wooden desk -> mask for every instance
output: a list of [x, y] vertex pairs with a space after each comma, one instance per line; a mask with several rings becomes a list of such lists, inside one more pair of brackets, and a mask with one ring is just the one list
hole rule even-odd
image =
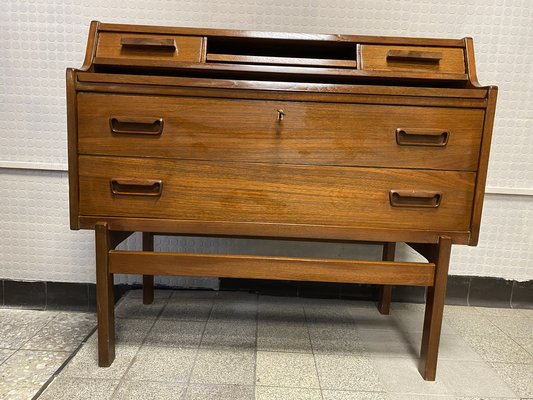
[[[99, 366], [109, 366], [114, 358], [113, 273], [144, 274], [144, 303], [153, 301], [153, 275], [205, 276], [381, 284], [379, 311], [388, 314], [392, 285], [428, 285], [420, 370], [425, 379], [434, 381], [451, 244], [476, 245], [478, 240], [497, 89], [477, 84], [472, 38], [457, 40], [255, 32], [105, 24], [92, 22], [83, 68], [67, 70], [70, 201], [71, 229], [96, 229]], [[383, 261], [344, 260], [153, 252], [153, 234], [196, 235], [365, 242], [383, 245]], [[425, 263], [393, 261], [396, 242], [405, 242], [429, 260]], [[143, 251], [119, 251], [114, 248], [134, 231], [143, 232]]]

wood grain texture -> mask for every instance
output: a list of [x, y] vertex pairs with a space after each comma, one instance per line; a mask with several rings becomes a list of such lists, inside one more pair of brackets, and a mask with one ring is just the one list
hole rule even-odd
[[441, 331], [444, 306], [452, 242], [450, 238], [446, 237], [441, 237], [437, 245], [432, 245], [430, 254], [428, 254], [429, 262], [435, 263], [435, 271], [434, 284], [428, 287], [425, 312], [421, 347], [419, 363], [419, 370], [424, 379], [428, 381], [434, 381], [436, 377], [437, 362]]
[[464, 41], [459, 39], [417, 38], [382, 36], [352, 35], [340, 34], [326, 34], [287, 32], [267, 32], [225, 29], [188, 28], [184, 27], [158, 26], [122, 24], [101, 23], [99, 28], [103, 31], [112, 32], [157, 33], [159, 34], [192, 35], [219, 36], [265, 39], [306, 40], [327, 41], [345, 41], [365, 43], [388, 44], [399, 44], [437, 46], [452, 47], [464, 47]]
[[113, 362], [115, 358], [115, 329], [114, 306], [113, 274], [109, 268], [109, 251], [111, 247], [111, 235], [106, 222], [98, 222], [95, 228], [96, 264], [96, 292], [98, 332], [98, 365], [101, 367], [109, 367]]
[[467, 229], [463, 231], [411, 229], [398, 229], [390, 227], [379, 228], [367, 227], [355, 227], [332, 225], [321, 225], [257, 222], [214, 221], [204, 220], [184, 220], [169, 218], [162, 219], [156, 218], [82, 216], [78, 217], [81, 229], [94, 229], [96, 223], [100, 220], [105, 219], [112, 230], [128, 230], [157, 232], [163, 234], [176, 234], [184, 236], [204, 236], [288, 239], [338, 241], [359, 242], [363, 241], [380, 243], [385, 241], [431, 243], [437, 243], [441, 234], [452, 238], [454, 244], [468, 244], [470, 239], [470, 233]]
[[[484, 111], [475, 109], [412, 107], [302, 102], [174, 97], [105, 95], [81, 92], [78, 96], [79, 108], [79, 152], [83, 154], [124, 155], [206, 160], [326, 165], [397, 167], [476, 171], [477, 167]], [[146, 135], [115, 135], [110, 128], [110, 118], [126, 122], [141, 120], [163, 120], [164, 126], [162, 134], [157, 139]], [[412, 145], [398, 145], [397, 129], [422, 133], [445, 132], [449, 138], [445, 146], [439, 147]], [[277, 119], [277, 109], [286, 113], [282, 122]]]
[[[159, 62], [163, 61], [182, 62], [200, 62], [202, 45], [202, 38], [193, 36], [176, 36], [164, 35], [144, 34], [116, 33], [104, 32], [99, 35], [97, 48], [95, 58], [114, 59], [116, 64], [120, 60], [128, 60], [139, 65], [151, 65], [154, 61]], [[163, 46], [168, 40], [175, 42], [175, 47]], [[136, 42], [138, 45], [131, 45]]]
[[233, 255], [151, 252], [117, 251], [110, 251], [110, 268], [113, 273], [120, 273], [137, 274], [143, 271], [159, 275], [232, 277], [256, 279], [296, 280], [325, 282], [366, 283], [383, 283], [403, 285], [418, 285], [425, 286], [433, 284], [434, 264], [430, 263], [421, 263], [339, 260]]
[[[154, 300], [154, 275], [148, 274], [143, 274], [143, 304], [152, 304]], [[147, 232], [142, 232], [142, 251], [154, 252], [154, 237], [153, 233]]]
[[496, 103], [498, 92], [498, 88], [494, 86], [489, 89], [488, 101], [488, 105], [483, 127], [483, 136], [480, 154], [476, 184], [474, 203], [472, 211], [472, 233], [471, 240], [469, 244], [474, 246], [478, 244], [480, 230], [483, 204], [488, 168], [490, 149], [492, 138], [492, 134], [496, 109]]
[[[371, 71], [414, 71], [430, 73], [453, 74], [461, 74], [465, 73], [465, 61], [463, 49], [457, 48], [442, 48], [418, 46], [400, 46], [378, 45], [361, 45], [360, 52], [361, 57], [360, 62], [360, 69]], [[401, 56], [391, 57], [392, 52], [398, 51]], [[442, 57], [437, 60], [437, 54]], [[429, 56], [433, 53], [433, 57]]]
[[[392, 285], [381, 285], [379, 290], [378, 309], [379, 312], [384, 315], [388, 315], [390, 312], [390, 305], [392, 298]], [[392, 242], [388, 242], [383, 245], [382, 260], [387, 261], [393, 262], [395, 258], [396, 243]]]
[[[80, 187], [80, 214], [85, 215], [120, 216], [222, 221], [285, 223], [438, 230], [469, 230], [475, 174], [467, 172], [328, 167], [228, 163], [121, 157], [79, 156]], [[439, 208], [395, 208], [389, 204], [390, 189], [439, 191], [443, 194]], [[162, 180], [163, 188], [161, 197], [131, 196], [113, 196], [109, 182], [116, 178]]]
[[225, 54], [207, 53], [206, 61], [209, 62], [235, 63], [254, 64], [294, 65], [323, 66], [343, 67], [350, 68], [356, 68], [357, 64], [355, 58], [355, 50], [354, 53], [354, 60], [348, 60], [325, 59], [313, 58], [278, 57], [264, 56], [253, 56], [243, 55]]
[[[118, 74], [77, 72], [76, 76], [77, 88], [82, 91], [87, 89], [82, 83], [104, 83], [109, 91], [111, 86], [112, 91], [120, 90], [121, 86], [143, 86], [154, 91], [162, 91], [166, 94], [165, 90], [173, 89], [183, 91], [174, 93], [195, 96], [205, 96], [210, 93], [220, 93], [217, 97], [242, 98], [247, 95], [251, 98], [263, 97], [268, 99], [274, 96], [290, 96], [291, 101], [304, 98], [310, 99], [334, 101], [335, 97], [331, 94], [360, 94], [362, 100], [366, 95], [387, 96], [394, 98], [420, 98], [428, 106], [439, 105], [432, 102], [438, 98], [454, 98], [455, 101], [469, 99], [476, 99], [485, 100], [489, 88], [481, 87], [468, 89], [448, 87], [437, 88], [425, 87], [412, 87], [401, 84], [397, 86], [392, 85], [337, 84], [309, 82], [262, 81], [242, 79], [214, 79], [171, 76]], [[478, 103], [477, 108], [485, 108], [485, 103]], [[455, 103], [454, 107], [462, 107], [461, 103]], [[202, 90], [209, 88], [213, 91]]]
[[68, 169], [69, 191], [69, 215], [70, 229], [75, 230], [80, 229], [78, 220], [79, 212], [78, 168], [78, 124], [77, 117], [78, 113], [77, 100], [77, 96], [75, 86], [75, 74], [74, 69], [70, 68], [66, 70], [66, 88], [67, 128], [68, 150]]

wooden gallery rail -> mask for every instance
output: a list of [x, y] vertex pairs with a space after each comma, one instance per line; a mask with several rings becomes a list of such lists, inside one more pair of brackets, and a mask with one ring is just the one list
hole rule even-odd
[[[380, 284], [379, 312], [389, 314], [392, 285], [428, 286], [419, 369], [425, 380], [435, 380], [451, 244], [476, 245], [478, 240], [497, 89], [480, 86], [476, 78], [472, 39], [425, 39], [337, 35], [290, 34], [92, 23], [83, 68], [67, 70], [70, 212], [71, 228], [96, 230], [96, 256], [99, 366], [106, 367], [115, 360], [113, 274], [143, 274], [145, 305], [153, 301], [153, 275], [169, 275]], [[154, 235], [186, 235], [373, 243], [384, 247], [382, 261], [154, 252]], [[394, 261], [395, 246], [403, 241], [427, 259], [427, 263]], [[143, 251], [115, 250], [119, 244], [136, 231], [143, 234]]]

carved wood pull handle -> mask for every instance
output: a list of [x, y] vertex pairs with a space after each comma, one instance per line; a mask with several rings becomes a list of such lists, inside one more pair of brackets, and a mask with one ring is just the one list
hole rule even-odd
[[442, 147], [447, 145], [450, 134], [447, 130], [432, 129], [412, 128], [409, 129], [405, 128], [396, 128], [396, 141], [398, 145], [409, 146], [419, 146]]
[[389, 193], [390, 204], [394, 207], [414, 207], [435, 208], [439, 207], [442, 199], [442, 193], [429, 191], [405, 190], [391, 190]]
[[163, 118], [156, 119], [154, 120], [153, 118], [144, 120], [140, 119], [136, 119], [135, 121], [129, 120], [120, 120], [116, 117], [110, 117], [109, 122], [111, 131], [115, 134], [146, 135], [157, 136], [162, 134], [164, 122]]
[[423, 51], [411, 50], [388, 50], [386, 56], [387, 62], [388, 60], [401, 61], [411, 61], [429, 63], [438, 63], [443, 57], [442, 52]]
[[122, 37], [120, 43], [122, 47], [137, 48], [144, 48], [157, 49], [169, 51], [176, 51], [178, 48], [175, 39], [152, 38], [140, 37]]
[[129, 179], [112, 179], [110, 182], [111, 192], [115, 195], [148, 196], [155, 197], [161, 196], [163, 184], [162, 180], [151, 180]]

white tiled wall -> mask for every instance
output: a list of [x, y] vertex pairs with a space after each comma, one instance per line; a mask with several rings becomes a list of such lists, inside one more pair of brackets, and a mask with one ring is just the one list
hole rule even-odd
[[[69, 0], [6, 0], [0, 7], [0, 214], [0, 278], [88, 282], [94, 280], [92, 232], [70, 232], [68, 226], [66, 159], [65, 67], [80, 67], [84, 54], [89, 22], [93, 19], [109, 22], [283, 31], [461, 38], [470, 35], [475, 41], [478, 73], [482, 84], [497, 84], [500, 88], [488, 181], [489, 191], [526, 194], [521, 196], [491, 194], [487, 195], [480, 243], [477, 248], [458, 246], [454, 248], [452, 270], [453, 274], [492, 276], [520, 280], [533, 279], [533, 113], [533, 2], [529, 0], [413, 0], [361, 0], [303, 0], [262, 2], [255, 0], [174, 0], [130, 1], [100, 0], [77, 2]], [[162, 240], [157, 246], [216, 251], [261, 251], [310, 254], [312, 250], [328, 256], [347, 257], [362, 254], [369, 257], [377, 256], [377, 250], [366, 247], [335, 246], [331, 248], [290, 246], [269, 242], [256, 243], [202, 239], [172, 239]], [[216, 286], [216, 280], [188, 280], [179, 281], [190, 286]], [[136, 246], [135, 239], [129, 245]]]

